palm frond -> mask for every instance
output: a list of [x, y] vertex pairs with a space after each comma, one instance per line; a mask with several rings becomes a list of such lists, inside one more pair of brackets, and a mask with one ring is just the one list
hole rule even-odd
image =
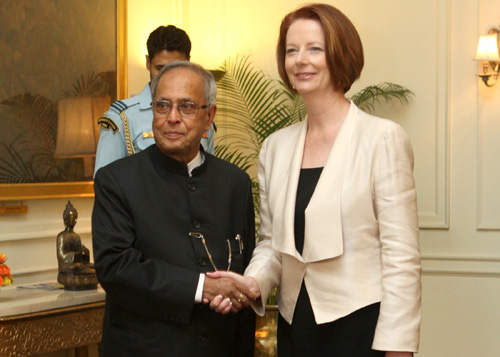
[[292, 114], [290, 107], [292, 93], [287, 93], [279, 83], [268, 76], [261, 70], [255, 67], [251, 62], [249, 56], [237, 57], [233, 60], [227, 59], [219, 69], [225, 72], [224, 77], [218, 81], [219, 92], [217, 99], [220, 113], [225, 116], [225, 121], [218, 124], [220, 128], [224, 129], [227, 133], [219, 140], [217, 146], [223, 143], [229, 147], [224, 148], [227, 158], [240, 158], [243, 152], [255, 161], [249, 167], [255, 166], [258, 153], [263, 142], [271, 133], [288, 125], [296, 118]]
[[83, 74], [78, 77], [75, 82], [72, 86], [72, 90], [64, 90], [63, 93], [64, 96], [72, 97], [81, 96], [98, 96], [105, 95], [108, 91], [108, 86], [106, 82], [98, 75], [92, 72], [85, 77]]
[[399, 101], [402, 104], [408, 104], [410, 97], [414, 95], [412, 91], [400, 85], [388, 82], [384, 82], [377, 85], [368, 86], [355, 94], [351, 97], [352, 101], [361, 109], [371, 113], [375, 110], [374, 103], [381, 103], [382, 99], [388, 102], [395, 100]]
[[[0, 143], [0, 152], [5, 150], [5, 154], [1, 155], [0, 160], [0, 182], [8, 183], [12, 183], [35, 182], [35, 175], [32, 163], [24, 159], [22, 154], [11, 145], [7, 145], [1, 142]], [[8, 157], [8, 160], [4, 159]]]
[[[17, 108], [18, 116], [17, 122], [22, 124], [26, 128], [26, 132], [30, 132], [33, 136], [35, 140], [31, 144], [45, 147], [55, 149], [57, 126], [57, 107], [53, 102], [41, 95], [34, 95], [30, 93], [26, 93], [12, 97], [3, 101], [2, 104], [9, 105]], [[34, 152], [39, 151], [36, 148]]]
[[216, 156], [232, 163], [238, 166], [243, 170], [246, 171], [252, 166], [252, 162], [251, 162], [253, 158], [247, 155], [242, 152], [234, 151], [236, 150], [231, 150], [229, 146], [221, 144], [216, 146], [214, 151]]

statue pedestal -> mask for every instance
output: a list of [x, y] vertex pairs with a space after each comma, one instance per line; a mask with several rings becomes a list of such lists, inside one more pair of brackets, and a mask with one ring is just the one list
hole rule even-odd
[[95, 272], [85, 273], [79, 273], [59, 272], [57, 279], [58, 283], [64, 285], [64, 289], [72, 291], [87, 290], [97, 289], [98, 284], [97, 277]]

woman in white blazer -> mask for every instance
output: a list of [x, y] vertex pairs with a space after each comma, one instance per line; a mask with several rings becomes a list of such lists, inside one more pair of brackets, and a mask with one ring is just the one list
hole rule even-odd
[[277, 50], [278, 67], [281, 77], [288, 87], [303, 97], [307, 112], [307, 120], [276, 132], [263, 143], [259, 160], [259, 179], [261, 199], [260, 241], [245, 272], [245, 281], [256, 290], [260, 290], [261, 299], [252, 304], [257, 313], [263, 315], [265, 302], [272, 288], [279, 285], [278, 355], [283, 356], [410, 356], [418, 350], [421, 306], [420, 260], [415, 186], [413, 176], [413, 153], [409, 139], [401, 127], [393, 122], [366, 114], [343, 96], [359, 76], [364, 62], [361, 41], [352, 23], [337, 8], [322, 4], [312, 4], [290, 13], [282, 20]]

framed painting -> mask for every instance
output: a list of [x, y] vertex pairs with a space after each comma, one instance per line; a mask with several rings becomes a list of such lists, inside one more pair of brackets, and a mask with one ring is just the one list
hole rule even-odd
[[0, 201], [78, 197], [93, 197], [93, 168], [99, 131], [97, 120], [114, 100], [126, 98], [126, 17], [127, 5], [126, 0], [98, 0], [76, 1], [45, 0], [41, 1], [23, 0], [0, 1], [0, 75]]

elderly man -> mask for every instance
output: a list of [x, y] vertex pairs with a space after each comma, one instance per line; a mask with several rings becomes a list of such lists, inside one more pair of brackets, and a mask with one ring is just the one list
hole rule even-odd
[[248, 305], [250, 299], [256, 298], [243, 284], [239, 285], [229, 278], [213, 279], [204, 273], [221, 269], [242, 273], [250, 260], [254, 245], [254, 215], [250, 180], [248, 175], [235, 166], [206, 153], [200, 144], [204, 132], [210, 128], [216, 111], [215, 101], [216, 87], [213, 76], [198, 65], [186, 61], [172, 62], [162, 69], [152, 83], [154, 145], [139, 153], [114, 162], [98, 171], [95, 178], [95, 202], [92, 219], [94, 259], [99, 281], [106, 291], [106, 302], [101, 355], [200, 356], [212, 356], [253, 355], [254, 315], [250, 308], [244, 308], [240, 313], [222, 315], [212, 311], [206, 303], [222, 297], [234, 312]]

